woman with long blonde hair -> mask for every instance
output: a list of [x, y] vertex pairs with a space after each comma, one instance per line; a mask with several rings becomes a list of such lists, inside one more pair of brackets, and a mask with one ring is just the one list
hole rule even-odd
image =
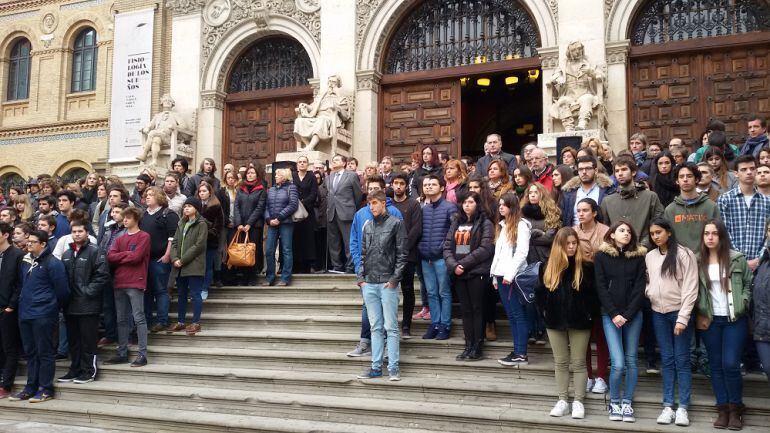
[[27, 194], [22, 194], [16, 196], [12, 198], [10, 203], [12, 207], [16, 210], [20, 220], [28, 220], [33, 214], [31, 203]]
[[446, 183], [445, 192], [446, 200], [457, 204], [459, 198], [468, 193], [468, 186], [467, 182], [468, 178], [467, 170], [465, 164], [461, 161], [457, 159], [450, 159], [444, 166], [444, 176]]
[[585, 417], [583, 402], [586, 392], [587, 371], [585, 365], [585, 355], [589, 342], [594, 310], [598, 311], [598, 301], [593, 282], [593, 270], [590, 263], [583, 260], [583, 256], [580, 251], [577, 232], [572, 227], [563, 227], [556, 233], [548, 262], [535, 291], [538, 306], [543, 313], [546, 327], [554, 358], [558, 401], [550, 413], [551, 416], [560, 417], [570, 413], [568, 397], [570, 362], [573, 370], [573, 382], [575, 397], [571, 407], [572, 418], [580, 419]]
[[501, 196], [498, 202], [498, 208], [500, 219], [496, 233], [495, 252], [490, 272], [495, 288], [498, 292], [507, 315], [513, 338], [513, 351], [507, 356], [498, 360], [500, 364], [507, 366], [528, 365], [527, 346], [527, 339], [529, 332], [529, 324], [526, 307], [518, 302], [507, 302], [502, 298], [508, 295], [515, 276], [526, 267], [530, 241], [530, 223], [521, 217], [521, 212], [518, 198], [515, 193], [509, 191]]

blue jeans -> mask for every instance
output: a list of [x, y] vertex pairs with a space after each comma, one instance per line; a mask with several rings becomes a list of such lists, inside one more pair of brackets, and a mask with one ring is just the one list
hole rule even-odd
[[212, 248], [207, 248], [206, 253], [205, 261], [206, 267], [204, 279], [204, 285], [203, 287], [205, 291], [208, 291], [213, 280], [213, 276], [215, 268], [215, 264], [219, 256], [217, 247]]
[[707, 350], [711, 372], [711, 381], [717, 404], [742, 404], [742, 377], [740, 369], [741, 358], [748, 330], [748, 322], [745, 316], [731, 323], [726, 316], [714, 316], [709, 328], [702, 332], [702, 338]]
[[193, 309], [193, 314], [192, 323], [199, 323], [202, 310], [203, 301], [201, 295], [203, 288], [204, 276], [190, 276], [186, 277], [177, 277], [178, 301], [178, 323], [185, 323], [187, 310], [187, 304], [188, 292], [192, 301]]
[[292, 248], [294, 225], [290, 222], [285, 223], [281, 223], [278, 227], [268, 226], [268, 230], [265, 256], [266, 262], [266, 280], [271, 283], [275, 280], [276, 276], [275, 263], [275, 254], [278, 242], [280, 238], [282, 265], [281, 280], [287, 283], [289, 282], [292, 274], [293, 261]]
[[[500, 297], [508, 319], [513, 339], [513, 353], [519, 355], [527, 355], [527, 344], [530, 327], [530, 323], [526, 306], [523, 305], [516, 299], [511, 302], [503, 298], [508, 296], [510, 289], [510, 285], [503, 284], [503, 278], [496, 276], [498, 291]], [[511, 295], [517, 297], [516, 292]]]
[[365, 283], [362, 288], [371, 327], [372, 370], [382, 370], [385, 341], [387, 333], [388, 367], [389, 371], [398, 371], [400, 355], [399, 342], [400, 336], [398, 326], [399, 287], [391, 288], [386, 288], [385, 283], [377, 284]]
[[679, 407], [687, 409], [690, 402], [692, 375], [690, 363], [690, 344], [694, 330], [693, 323], [689, 324], [679, 336], [674, 336], [674, 330], [677, 320], [679, 311], [671, 312], [663, 314], [653, 311], [652, 315], [654, 330], [660, 351], [662, 366], [663, 390], [663, 407], [674, 407], [674, 389], [675, 381], [678, 381], [679, 393]]
[[770, 381], [770, 342], [764, 341], [755, 341], [755, 343], [759, 358], [764, 372], [767, 377], [768, 381]]
[[56, 367], [55, 362], [56, 347], [53, 337], [55, 330], [58, 325], [58, 316], [52, 316], [19, 321], [19, 327], [24, 350], [27, 356], [27, 380], [26, 389], [33, 394], [41, 388], [53, 392], [53, 381]]
[[65, 321], [64, 314], [60, 311], [58, 315], [58, 340], [57, 353], [61, 355], [68, 355], [69, 351], [69, 347], [67, 335], [66, 325]]
[[449, 277], [444, 259], [428, 260], [421, 260], [424, 280], [428, 295], [429, 307], [431, 311], [431, 318], [432, 326], [437, 327], [444, 327], [449, 330], [451, 326], [451, 319], [452, 297]]
[[[170, 301], [168, 290], [168, 282], [171, 271], [171, 263], [162, 263], [157, 261], [157, 259], [150, 259], [148, 270], [148, 284], [144, 296], [144, 306], [146, 322], [149, 327], [156, 323], [164, 326], [168, 326], [168, 316]], [[153, 310], [156, 310], [156, 319], [153, 321]]]
[[609, 315], [602, 315], [603, 327], [611, 361], [610, 388], [610, 402], [616, 404], [621, 404], [621, 383], [625, 369], [625, 385], [623, 394], [622, 403], [631, 405], [638, 378], [637, 355], [643, 320], [643, 314], [639, 312], [622, 327], [617, 329]]

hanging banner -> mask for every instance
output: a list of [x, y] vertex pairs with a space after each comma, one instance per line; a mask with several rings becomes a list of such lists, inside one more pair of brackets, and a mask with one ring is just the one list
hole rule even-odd
[[140, 130], [150, 122], [152, 105], [152, 71], [154, 8], [116, 14], [114, 25], [114, 40], [110, 129], [110, 143], [109, 162], [132, 161], [141, 152], [143, 137]]

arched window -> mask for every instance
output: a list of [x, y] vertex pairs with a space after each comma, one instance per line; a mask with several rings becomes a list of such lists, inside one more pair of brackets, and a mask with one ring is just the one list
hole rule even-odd
[[72, 67], [72, 74], [71, 93], [95, 90], [96, 74], [97, 48], [97, 36], [94, 28], [86, 28], [81, 30], [75, 39], [73, 50]]
[[633, 45], [660, 44], [675, 41], [731, 35], [770, 30], [770, 8], [765, 1], [757, 0], [651, 0], [644, 5], [636, 16], [632, 30], [631, 38]]
[[308, 79], [313, 77], [313, 71], [310, 59], [303, 46], [296, 40], [285, 37], [272, 37], [258, 41], [251, 46], [237, 59], [231, 72], [228, 88], [228, 93], [233, 93], [308, 85]]
[[425, 0], [401, 24], [391, 41], [385, 61], [385, 71], [391, 74], [452, 67], [481, 63], [537, 56], [536, 47], [540, 45], [537, 29], [528, 13], [516, 0]]
[[11, 187], [23, 187], [25, 183], [23, 178], [17, 173], [13, 172], [9, 172], [0, 176], [0, 185], [7, 197], [8, 192]]
[[10, 51], [9, 62], [7, 94], [7, 100], [11, 101], [28, 99], [29, 95], [30, 70], [31, 60], [31, 45], [29, 40], [22, 38], [15, 42]]
[[69, 170], [62, 175], [60, 179], [62, 184], [65, 185], [71, 183], [75, 183], [80, 180], [88, 176], [89, 172], [81, 167], [76, 167]]

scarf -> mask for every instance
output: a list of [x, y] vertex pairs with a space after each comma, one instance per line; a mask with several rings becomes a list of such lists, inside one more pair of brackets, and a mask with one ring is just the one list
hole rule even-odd
[[674, 181], [672, 173], [668, 175], [656, 174], [653, 184], [654, 191], [658, 196], [664, 208], [669, 205], [679, 193], [679, 188]]
[[761, 134], [758, 136], [753, 138], [751, 137], [747, 138], [746, 142], [741, 150], [741, 154], [746, 155], [752, 155], [758, 158], [759, 152], [763, 147], [768, 147], [770, 144], [770, 140], [766, 134]]
[[526, 203], [522, 208], [522, 215], [526, 218], [532, 220], [544, 220], [545, 218], [542, 210], [539, 205], [535, 205], [530, 203]]
[[526, 186], [522, 186], [516, 185], [515, 187], [515, 191], [517, 195], [517, 196], [521, 197], [524, 194], [528, 187]]
[[620, 186], [618, 192], [620, 195], [621, 199], [627, 199], [636, 197], [637, 193], [637, 189], [645, 189], [643, 184], [637, 184], [633, 182], [627, 186]]
[[257, 180], [253, 181], [249, 181], [246, 180], [242, 181], [241, 186], [240, 185], [241, 190], [248, 194], [249, 194], [256, 190], [260, 190], [264, 188], [264, 187], [261, 182]]

